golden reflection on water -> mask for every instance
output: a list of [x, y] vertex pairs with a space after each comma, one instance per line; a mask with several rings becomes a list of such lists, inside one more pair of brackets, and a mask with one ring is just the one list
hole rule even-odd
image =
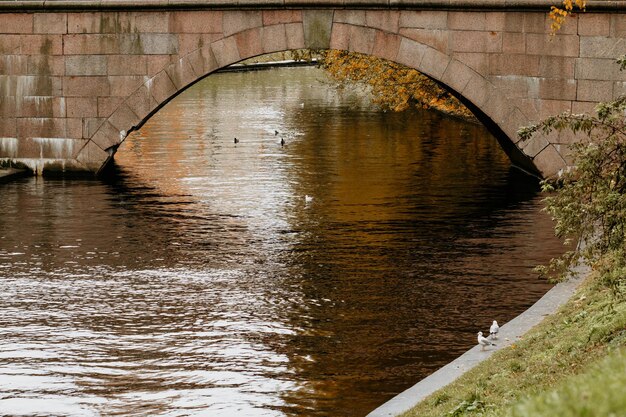
[[505, 323], [540, 297], [549, 286], [537, 280], [530, 269], [561, 251], [537, 197], [535, 184], [512, 169], [496, 142], [480, 127], [421, 110], [399, 114], [378, 113], [362, 98], [333, 87], [319, 70], [311, 68], [214, 75], [172, 101], [119, 149], [115, 176], [105, 181], [24, 179], [1, 187], [0, 240], [0, 414], [21, 415], [276, 416], [361, 416], [474, 345], [475, 332], [495, 318]]

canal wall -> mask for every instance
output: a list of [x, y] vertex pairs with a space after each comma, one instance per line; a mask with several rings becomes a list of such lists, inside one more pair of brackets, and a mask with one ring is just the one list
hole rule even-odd
[[[580, 266], [575, 269], [574, 274], [569, 280], [556, 285], [526, 311], [500, 327], [499, 338], [494, 342], [498, 345], [484, 350], [478, 345], [469, 350], [459, 357], [388, 401], [369, 413], [366, 417], [390, 417], [399, 415], [413, 407], [441, 388], [449, 384], [474, 367], [488, 358], [496, 352], [511, 346], [533, 327], [538, 324], [547, 316], [555, 313], [563, 304], [569, 300], [589, 272], [588, 266]], [[486, 332], [490, 323], [485, 323], [485, 329], [476, 329]]]

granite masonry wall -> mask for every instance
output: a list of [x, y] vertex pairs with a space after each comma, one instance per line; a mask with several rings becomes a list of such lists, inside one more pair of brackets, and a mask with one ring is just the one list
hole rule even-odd
[[618, 5], [607, 11], [590, 9], [569, 19], [557, 34], [551, 34], [546, 5], [513, 8], [485, 6], [468, 8], [430, 2], [427, 11], [415, 6], [402, 8], [374, 2], [371, 7], [360, 1], [350, 8], [351, 0], [346, 0], [338, 7], [328, 2], [321, 7], [253, 4], [229, 7], [189, 0], [184, 7], [174, 7], [166, 1], [146, 0], [133, 6], [113, 1], [110, 7], [102, 7], [109, 1], [59, 2], [55, 6], [0, 0], [0, 164], [26, 166], [38, 173], [65, 171], [98, 172], [111, 157], [129, 132], [140, 127], [151, 115], [185, 88], [220, 68], [260, 54], [302, 48], [342, 49], [374, 55], [410, 66], [447, 85], [466, 100], [498, 134], [505, 149], [518, 164], [546, 176], [553, 176], [569, 164], [568, 145], [576, 138], [569, 135], [539, 136], [521, 143], [515, 134], [519, 128], [561, 111], [590, 112], [598, 101], [608, 100], [626, 92], [626, 73], [620, 72], [614, 60], [626, 50], [626, 9]]

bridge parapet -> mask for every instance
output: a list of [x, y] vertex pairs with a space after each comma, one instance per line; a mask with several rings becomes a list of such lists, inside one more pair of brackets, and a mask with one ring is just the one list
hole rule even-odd
[[73, 0], [24, 1], [4, 0], [0, 2], [0, 161], [26, 165], [36, 171], [73, 170], [96, 172], [109, 160], [129, 132], [140, 127], [157, 110], [190, 85], [218, 69], [259, 54], [302, 48], [341, 49], [374, 55], [408, 65], [447, 85], [465, 100], [497, 134], [505, 150], [518, 165], [550, 177], [568, 164], [568, 146], [575, 138], [564, 134], [518, 142], [516, 129], [554, 113], [591, 111], [598, 101], [608, 100], [626, 91], [626, 76], [618, 71], [614, 58], [626, 52], [626, 2], [589, 2], [588, 11], [570, 18], [557, 35], [551, 35], [547, 1], [468, 1], [464, 0], [306, 1], [285, 0], [259, 3], [255, 1], [143, 0], [130, 3], [122, 0]]

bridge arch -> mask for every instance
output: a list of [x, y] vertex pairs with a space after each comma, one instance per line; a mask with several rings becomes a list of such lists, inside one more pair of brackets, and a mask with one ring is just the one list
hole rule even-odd
[[208, 4], [202, 0], [139, 0], [131, 5], [113, 0], [53, 2], [0, 1], [0, 136], [0, 163], [53, 164], [60, 170], [70, 167], [96, 172], [111, 157], [125, 137], [181, 91], [214, 71], [253, 56], [292, 49], [336, 49], [370, 54], [409, 66], [444, 84], [463, 100], [495, 134], [515, 163], [550, 177], [568, 165], [568, 147], [575, 137], [536, 137], [524, 142], [517, 141], [517, 129], [561, 111], [591, 111], [597, 102], [611, 99], [626, 91], [626, 83], [613, 62], [615, 54], [624, 53], [626, 32], [623, 28], [624, 9], [601, 2], [589, 2], [587, 12], [571, 18], [556, 36], [551, 34], [546, 12], [550, 2], [523, 0], [500, 3], [461, 0], [453, 5], [445, 0], [434, 0], [425, 7], [416, 0], [403, 1], [401, 7], [388, 2], [353, 0], [331, 0], [321, 5], [288, 1], [259, 3], [255, 0], [217, 0]]
[[[192, 51], [166, 66], [127, 97], [102, 124], [91, 139], [100, 149], [107, 150], [107, 158], [112, 157], [115, 151], [129, 133], [139, 128], [159, 109], [187, 88], [216, 71], [246, 59], [268, 53], [305, 48], [303, 25], [279, 23], [275, 25], [253, 27], [215, 41], [205, 46]], [[513, 103], [484, 76], [459, 60], [447, 55], [428, 45], [395, 33], [390, 33], [378, 28], [369, 28], [348, 23], [332, 25], [329, 48], [367, 54], [399, 63], [416, 70], [443, 84], [472, 108], [487, 126], [497, 130], [496, 135], [513, 161], [523, 168], [534, 173], [538, 172], [528, 156], [514, 146], [517, 126], [524, 126], [530, 122]], [[93, 162], [101, 168], [105, 165], [105, 160]], [[89, 153], [89, 147], [82, 150]]]

